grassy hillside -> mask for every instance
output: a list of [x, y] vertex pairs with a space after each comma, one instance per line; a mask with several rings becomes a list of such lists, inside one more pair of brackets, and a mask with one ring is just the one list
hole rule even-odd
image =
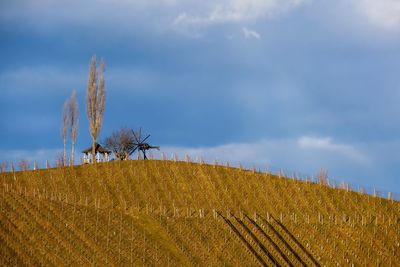
[[218, 166], [181, 162], [159, 161], [126, 161], [65, 168], [0, 174], [0, 245], [0, 265], [46, 265], [51, 266], [74, 265], [158, 265], [162, 266], [191, 265], [226, 265], [329, 266], [400, 266], [400, 203], [376, 197], [256, 172]]

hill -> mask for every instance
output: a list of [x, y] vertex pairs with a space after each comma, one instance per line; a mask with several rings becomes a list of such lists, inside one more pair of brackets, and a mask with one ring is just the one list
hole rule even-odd
[[151, 160], [117, 162], [62, 168], [0, 174], [0, 202], [1, 206], [0, 221], [0, 265], [43, 265], [47, 266], [80, 265], [119, 265], [159, 265], [163, 266], [190, 265], [219, 265], [335, 266], [400, 266], [400, 203], [395, 201], [307, 182], [278, 177], [271, 174], [220, 166], [193, 163]]

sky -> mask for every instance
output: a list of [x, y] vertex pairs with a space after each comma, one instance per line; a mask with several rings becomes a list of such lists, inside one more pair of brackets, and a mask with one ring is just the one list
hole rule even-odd
[[85, 99], [90, 59], [94, 54], [106, 61], [106, 107], [99, 141], [122, 127], [142, 128], [151, 135], [150, 143], [161, 146], [161, 151], [168, 155], [175, 153], [213, 161], [237, 163], [262, 168], [281, 169], [306, 175], [316, 175], [321, 168], [327, 169], [330, 178], [352, 184], [400, 193], [400, 18], [400, 1], [396, 0], [184, 0], [58, 0], [5, 0], [0, 2], [0, 122], [0, 161], [17, 162], [22, 159], [35, 160], [43, 167], [46, 159], [54, 162], [62, 151], [63, 144], [60, 132], [63, 103], [70, 96], [73, 89], [77, 90], [80, 111], [77, 150], [88, 147], [91, 141], [86, 114]]

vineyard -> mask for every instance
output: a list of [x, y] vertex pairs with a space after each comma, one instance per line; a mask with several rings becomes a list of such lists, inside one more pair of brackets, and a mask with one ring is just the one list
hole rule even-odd
[[209, 164], [160, 160], [138, 161], [134, 160], [30, 171], [0, 173], [0, 244], [0, 264], [8, 266], [65, 266], [140, 266], [144, 265], [171, 266], [203, 265], [212, 266], [367, 266], [400, 266], [400, 203], [393, 200], [331, 187], [316, 183], [296, 180], [256, 171]]

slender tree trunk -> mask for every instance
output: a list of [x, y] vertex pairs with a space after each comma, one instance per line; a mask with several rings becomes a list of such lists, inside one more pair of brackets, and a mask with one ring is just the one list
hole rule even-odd
[[74, 166], [74, 147], [75, 143], [73, 140], [72, 142], [71, 157], [71, 166]]
[[93, 139], [92, 148], [92, 163], [96, 164], [96, 151], [95, 153], [96, 149], [96, 141], [97, 140]]
[[63, 142], [64, 140], [64, 146], [63, 161], [63, 166], [65, 166], [67, 161], [66, 148], [66, 138], [64, 138]]
[[72, 94], [69, 101], [69, 111], [70, 131], [70, 135], [72, 147], [71, 150], [71, 160], [70, 165], [74, 167], [74, 148], [77, 136], [78, 135], [79, 121], [78, 115], [79, 111], [77, 99], [76, 94], [76, 90], [73, 90]]
[[63, 161], [62, 165], [65, 166], [67, 161], [66, 145], [67, 141], [67, 135], [69, 119], [69, 115], [68, 110], [69, 106], [68, 104], [68, 100], [64, 102], [64, 104], [62, 116], [62, 126], [61, 133], [63, 140], [64, 147], [63, 156]]

